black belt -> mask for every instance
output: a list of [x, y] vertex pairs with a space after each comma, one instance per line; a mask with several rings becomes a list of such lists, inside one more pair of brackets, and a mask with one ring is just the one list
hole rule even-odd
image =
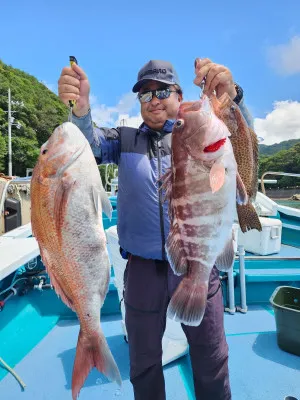
[[218, 287], [213, 293], [208, 295], [207, 299], [210, 299], [216, 295], [221, 287], [221, 283], [219, 283]]

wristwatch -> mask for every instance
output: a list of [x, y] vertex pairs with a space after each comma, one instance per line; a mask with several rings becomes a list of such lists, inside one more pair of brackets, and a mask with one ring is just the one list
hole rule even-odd
[[243, 97], [243, 89], [236, 83], [235, 82], [235, 87], [237, 94], [235, 98], [232, 100], [237, 104], [239, 104]]

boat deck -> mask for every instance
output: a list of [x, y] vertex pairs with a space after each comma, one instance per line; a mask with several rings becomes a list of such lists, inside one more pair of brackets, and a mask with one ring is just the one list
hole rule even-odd
[[[251, 305], [247, 314], [237, 313], [233, 315], [225, 314], [225, 326], [230, 355], [229, 361], [232, 395], [233, 400], [280, 400], [290, 395], [300, 399], [300, 358], [280, 350], [277, 344], [275, 321], [272, 309], [268, 306]], [[0, 382], [1, 399], [10, 400], [31, 400], [35, 398], [43, 400], [60, 400], [71, 399], [71, 378], [79, 327], [78, 320], [60, 320], [42, 339], [14, 368], [27, 386], [23, 392], [18, 383], [12, 375], [6, 374]], [[115, 383], [111, 383], [95, 369], [91, 371], [80, 394], [80, 400], [107, 399], [133, 399], [133, 393], [129, 377], [129, 365], [128, 346], [123, 337], [120, 314], [102, 317], [102, 326], [110, 347], [118, 365], [124, 383], [120, 390]], [[167, 400], [194, 400], [192, 377], [189, 356], [185, 356], [164, 367]]]

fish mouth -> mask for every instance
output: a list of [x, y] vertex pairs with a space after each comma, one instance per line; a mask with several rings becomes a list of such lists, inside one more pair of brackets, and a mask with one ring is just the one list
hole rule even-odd
[[225, 143], [226, 142], [226, 138], [225, 138], [218, 140], [218, 141], [207, 146], [203, 149], [203, 152], [207, 153], [210, 152], [215, 152], [221, 148]]
[[55, 177], [59, 177], [63, 175], [63, 174], [66, 170], [68, 168], [78, 159], [85, 149], [87, 145], [87, 143], [86, 143], [76, 151], [71, 157], [68, 161], [68, 162], [58, 169], [55, 175]]

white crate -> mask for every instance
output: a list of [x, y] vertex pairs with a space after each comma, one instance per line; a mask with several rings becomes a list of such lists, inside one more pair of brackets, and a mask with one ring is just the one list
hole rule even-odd
[[281, 246], [282, 226], [282, 222], [278, 219], [269, 218], [263, 217], [259, 217], [262, 227], [262, 231], [260, 232], [255, 229], [253, 229], [247, 232], [243, 233], [239, 226], [238, 239], [238, 245], [243, 245], [245, 250], [256, 255], [268, 255], [272, 254], [279, 253]]

